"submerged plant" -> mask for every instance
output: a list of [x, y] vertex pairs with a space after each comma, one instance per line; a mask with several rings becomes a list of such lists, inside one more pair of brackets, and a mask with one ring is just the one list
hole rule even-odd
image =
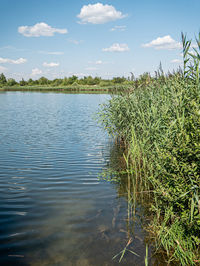
[[119, 261], [120, 262], [121, 262], [124, 256], [127, 251], [133, 254], [134, 255], [139, 257], [139, 255], [133, 251], [129, 249], [128, 250], [128, 246], [132, 243], [133, 239], [131, 238], [130, 238], [127, 243], [123, 250], [118, 253], [118, 254], [113, 257], [113, 260], [121, 254]]

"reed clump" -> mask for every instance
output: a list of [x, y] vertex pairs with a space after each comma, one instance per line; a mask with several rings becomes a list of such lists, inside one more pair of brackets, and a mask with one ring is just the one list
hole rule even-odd
[[151, 191], [151, 201], [150, 208], [154, 216], [147, 228], [153, 236], [157, 249], [161, 248], [165, 250], [168, 256], [168, 262], [176, 261], [182, 265], [200, 265], [200, 90], [199, 73], [200, 51], [200, 35], [196, 38], [197, 48], [193, 48], [193, 52], [191, 54], [191, 41], [187, 40], [186, 36], [182, 33], [183, 53], [183, 70], [179, 69], [178, 71], [164, 75], [161, 65], [154, 78], [146, 74], [146, 80], [138, 80], [134, 87], [127, 93], [122, 93], [121, 95], [113, 96], [111, 100], [102, 106], [100, 114], [100, 119], [109, 133], [122, 139], [126, 142], [126, 146], [128, 151], [127, 166], [131, 172], [132, 183], [135, 184], [139, 182], [143, 184], [142, 189], [144, 190]]

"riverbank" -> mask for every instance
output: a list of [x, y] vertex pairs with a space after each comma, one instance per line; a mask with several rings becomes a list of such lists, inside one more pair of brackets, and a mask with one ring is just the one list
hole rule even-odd
[[152, 200], [148, 210], [154, 215], [147, 229], [153, 237], [157, 248], [163, 248], [168, 255], [169, 261], [178, 261], [183, 265], [193, 265], [199, 261], [200, 243], [200, 196], [200, 174], [199, 176], [200, 168], [199, 158], [200, 152], [200, 113], [199, 109], [200, 101], [200, 87], [184, 81], [181, 79], [168, 81], [161, 86], [153, 86], [140, 90], [136, 91], [130, 95], [114, 96], [104, 107], [102, 115], [103, 122], [109, 133], [118, 136], [126, 140], [126, 155], [124, 155], [127, 164], [126, 169], [131, 179], [130, 192], [131, 198], [135, 198], [134, 193], [147, 193]]
[[183, 39], [184, 65], [183, 73], [180, 71], [167, 76], [160, 72], [157, 79], [141, 88], [135, 88], [128, 94], [114, 96], [113, 98], [103, 105], [100, 114], [100, 119], [108, 132], [112, 135], [122, 139], [126, 144], [126, 151], [124, 155], [129, 182], [128, 191], [130, 202], [132, 202], [132, 208], [134, 211], [134, 202], [138, 195], [148, 198], [149, 204], [149, 212], [151, 216], [151, 220], [146, 228], [152, 240], [155, 244], [157, 252], [161, 250], [165, 252], [169, 264], [174, 263], [182, 265], [199, 265], [200, 261], [200, 164], [200, 87], [198, 69], [193, 61], [194, 68], [191, 67], [192, 57], [190, 61], [190, 65], [187, 65], [189, 55], [187, 47], [188, 43]]
[[71, 85], [73, 86], [58, 86], [54, 87], [50, 86], [8, 86], [0, 87], [0, 92], [3, 91], [30, 91], [51, 92], [55, 92], [74, 93], [100, 93], [109, 94], [127, 91], [129, 91], [131, 87], [130, 85], [116, 85], [104, 87], [96, 86], [97, 85], [89, 86], [75, 86]]

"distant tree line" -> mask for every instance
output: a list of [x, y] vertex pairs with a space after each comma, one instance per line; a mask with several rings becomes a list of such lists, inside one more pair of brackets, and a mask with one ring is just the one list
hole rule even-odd
[[1, 74], [0, 75], [0, 87], [9, 86], [59, 86], [80, 85], [93, 85], [106, 86], [118, 84], [130, 84], [133, 80], [133, 76], [127, 78], [123, 77], [114, 77], [111, 79], [103, 79], [100, 77], [85, 76], [82, 78], [78, 78], [78, 77], [74, 75], [70, 77], [58, 78], [51, 80], [50, 80], [45, 77], [41, 77], [37, 80], [29, 79], [27, 81], [22, 78], [19, 82], [12, 78], [7, 79], [5, 75], [3, 73]]
[[37, 80], [29, 79], [27, 81], [22, 78], [19, 82], [12, 78], [7, 79], [3, 73], [0, 74], [0, 87], [21, 86], [42, 86], [51, 87], [74, 86], [94, 86], [105, 87], [119, 85], [130, 85], [136, 88], [145, 87], [151, 84], [156, 81], [160, 80], [160, 82], [165, 82], [166, 79], [172, 79], [176, 76], [182, 76], [184, 75], [183, 71], [180, 67], [176, 70], [174, 70], [165, 74], [160, 63], [159, 67], [155, 72], [153, 77], [149, 72], [145, 72], [136, 78], [132, 72], [130, 72], [130, 77], [114, 77], [111, 79], [104, 79], [100, 77], [84, 76], [83, 78], [79, 78], [74, 75], [70, 77], [58, 78], [50, 80], [45, 77], [41, 77]]

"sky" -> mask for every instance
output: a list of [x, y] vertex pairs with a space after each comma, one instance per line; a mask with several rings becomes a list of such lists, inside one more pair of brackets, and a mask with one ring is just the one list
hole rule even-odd
[[145, 72], [153, 74], [161, 62], [165, 72], [175, 69], [182, 65], [181, 38], [181, 32], [187, 33], [187, 37], [194, 40], [200, 29], [200, 0], [113, 0], [109, 1], [61, 0], [0, 0], [0, 73], [4, 73], [7, 78], [14, 78], [18, 81], [22, 79], [37, 79], [43, 76], [51, 79], [67, 77], [75, 75], [80, 78], [91, 75], [109, 79], [118, 76], [128, 77], [132, 71], [136, 77]]

